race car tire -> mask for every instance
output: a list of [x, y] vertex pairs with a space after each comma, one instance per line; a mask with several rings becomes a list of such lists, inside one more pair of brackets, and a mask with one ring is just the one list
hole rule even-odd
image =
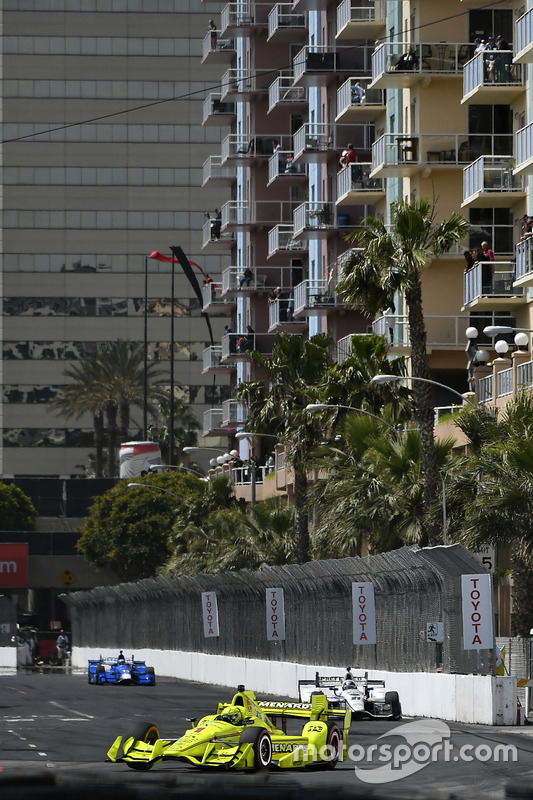
[[393, 719], [397, 720], [402, 718], [402, 711], [398, 693], [394, 691], [390, 691], [385, 693], [385, 702], [390, 705]]
[[92, 681], [91, 680], [91, 673], [89, 669], [88, 672], [88, 682], [90, 685]]
[[342, 736], [338, 726], [335, 722], [329, 721], [327, 723], [327, 737], [326, 744], [328, 748], [328, 757], [325, 759], [324, 764], [325, 768], [334, 770], [342, 754]]
[[155, 675], [155, 671], [153, 667], [146, 667], [145, 672], [146, 675], [148, 675], [152, 676], [153, 680], [152, 679], [149, 685], [155, 686], [156, 684]]
[[[155, 724], [139, 722], [132, 725], [127, 732], [124, 741], [129, 738], [133, 738], [140, 742], [153, 743], [159, 738], [159, 731]], [[152, 763], [138, 762], [132, 762], [126, 761], [127, 766], [138, 771], [147, 771], [151, 769], [153, 765]]]
[[[102, 665], [98, 665], [96, 668], [96, 679], [95, 681], [97, 685], [103, 685], [105, 682], [105, 667]], [[100, 676], [104, 676], [103, 679], [100, 679]]]
[[252, 743], [253, 746], [254, 760], [253, 770], [260, 771], [268, 770], [271, 764], [273, 751], [271, 738], [268, 732], [262, 728], [250, 727], [244, 729], [240, 736], [240, 743]]

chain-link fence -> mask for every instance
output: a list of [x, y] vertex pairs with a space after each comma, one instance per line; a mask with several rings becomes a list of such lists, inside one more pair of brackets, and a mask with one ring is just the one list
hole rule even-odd
[[[483, 572], [478, 561], [460, 545], [425, 549], [404, 548], [380, 555], [311, 562], [301, 565], [267, 567], [260, 570], [186, 576], [162, 577], [70, 594], [65, 600], [71, 607], [73, 638], [80, 647], [120, 647], [130, 650], [149, 648], [187, 651], [301, 663], [345, 666], [357, 664], [364, 668], [403, 671], [436, 671], [490, 674], [493, 666], [492, 651], [463, 650], [462, 646], [461, 575]], [[366, 645], [353, 645], [352, 582], [373, 582], [375, 597], [377, 643]], [[266, 612], [266, 588], [283, 587], [285, 603], [285, 641], [267, 641]], [[204, 639], [201, 592], [216, 592], [219, 620], [219, 636]], [[437, 644], [426, 640], [427, 623], [443, 622], [444, 642]]]

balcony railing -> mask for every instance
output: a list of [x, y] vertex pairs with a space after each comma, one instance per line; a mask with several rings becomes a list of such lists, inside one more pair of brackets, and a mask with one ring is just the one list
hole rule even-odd
[[260, 266], [256, 267], [246, 267], [230, 266], [222, 272], [222, 296], [230, 295], [234, 296], [239, 292], [248, 292], [252, 293], [260, 291], [265, 292], [273, 289], [279, 286], [290, 285], [292, 275], [294, 268], [289, 266], [281, 267]]
[[298, 315], [315, 311], [319, 311], [339, 305], [343, 305], [341, 298], [335, 294], [334, 288], [331, 281], [312, 279], [307, 279], [295, 287], [294, 292], [294, 315]]
[[221, 363], [222, 353], [222, 349], [221, 345], [214, 345], [203, 350], [203, 373], [206, 374], [212, 372], [222, 372], [234, 368], [234, 365]]
[[[375, 194], [384, 192], [384, 185], [382, 179], [369, 177], [373, 167], [371, 163], [357, 162], [355, 163], [350, 163], [337, 174], [337, 202], [345, 196], [353, 193], [362, 194]], [[364, 196], [359, 202], [365, 202]], [[372, 202], [370, 199], [366, 202]]]
[[209, 60], [223, 61], [231, 59], [235, 53], [235, 41], [231, 38], [220, 38], [220, 31], [214, 31], [216, 38], [209, 33], [204, 37], [202, 45], [202, 62]]
[[[269, 303], [269, 330], [281, 326], [287, 329], [293, 328], [297, 331], [300, 331], [307, 326], [307, 320], [302, 316], [296, 316], [294, 313], [294, 298], [288, 298], [277, 299]], [[288, 296], [289, 290], [286, 290]]]
[[529, 169], [533, 161], [533, 123], [530, 123], [517, 131], [516, 140], [516, 171], [521, 172]]
[[523, 63], [531, 63], [533, 60], [533, 9], [528, 9], [517, 21], [515, 27], [515, 48], [516, 52], [515, 61]]
[[221, 94], [222, 98], [229, 96], [236, 96], [237, 100], [239, 95], [248, 96], [258, 93], [266, 93], [272, 78], [271, 73], [256, 75], [254, 71], [237, 68], [231, 68], [222, 76], [221, 85]]
[[465, 43], [429, 42], [418, 43], [404, 42], [387, 42], [378, 45], [372, 55], [372, 82], [381, 84], [383, 88], [403, 86], [408, 86], [419, 81], [423, 75], [460, 75], [466, 63], [473, 57], [473, 45]]
[[293, 135], [293, 144], [294, 157], [297, 158], [306, 152], [331, 152], [335, 150], [335, 143], [334, 130], [330, 124], [326, 123], [306, 123]]
[[[222, 352], [221, 356], [223, 363], [226, 359], [228, 363], [237, 360], [246, 360], [248, 351], [255, 350], [265, 356], [270, 356], [276, 339], [275, 334], [261, 333], [250, 334], [244, 333], [231, 333], [223, 336], [221, 341], [222, 347]], [[240, 338], [248, 339], [250, 346], [243, 349], [237, 344]]]
[[337, 120], [342, 119], [360, 119], [366, 116], [374, 116], [381, 112], [384, 107], [385, 103], [384, 91], [380, 89], [368, 89], [369, 81], [365, 81], [354, 77], [351, 77], [341, 85], [337, 91]]
[[513, 139], [512, 134], [493, 134], [479, 135], [457, 134], [389, 134], [380, 137], [372, 146], [372, 158], [373, 170], [382, 169], [389, 170], [397, 168], [400, 172], [423, 166], [435, 168], [455, 166], [466, 166], [482, 156], [508, 156], [512, 153]]
[[308, 244], [305, 239], [294, 236], [294, 224], [278, 224], [268, 232], [268, 256], [269, 258], [278, 253], [283, 252], [300, 253], [305, 252], [308, 248]]
[[466, 204], [474, 199], [479, 195], [487, 195], [487, 203], [494, 202], [493, 196], [497, 194], [503, 195], [503, 201], [508, 205], [513, 201], [509, 195], [523, 195], [525, 191], [524, 176], [515, 176], [513, 172], [515, 161], [514, 157], [490, 156], [483, 156], [464, 169], [463, 178], [463, 203]]
[[524, 287], [514, 287], [515, 273], [515, 265], [511, 262], [494, 262], [489, 261], [479, 263], [464, 273], [464, 306], [467, 307], [480, 298], [500, 298], [510, 297], [523, 298], [524, 294]]
[[498, 87], [506, 89], [505, 93], [501, 92], [502, 102], [506, 102], [504, 98], [509, 96], [509, 90], [513, 87], [522, 87], [524, 83], [524, 69], [522, 65], [512, 63], [513, 51], [493, 50], [485, 50], [475, 55], [465, 66], [463, 74], [463, 97], [466, 98], [483, 87], [493, 88]]
[[231, 247], [234, 241], [234, 235], [232, 231], [227, 231], [221, 232], [219, 236], [214, 235], [213, 224], [213, 220], [207, 220], [204, 224], [202, 230], [202, 249], [210, 245], [224, 249]]
[[334, 49], [326, 45], [305, 45], [293, 59], [294, 75], [294, 80], [297, 81], [307, 72], [316, 73], [335, 73], [337, 61], [337, 55]]
[[278, 32], [287, 31], [292, 35], [296, 30], [300, 30], [302, 34], [306, 31], [307, 25], [307, 17], [305, 13], [299, 13], [293, 12], [293, 3], [279, 3], [274, 6], [268, 15], [268, 38], [274, 37]]
[[221, 228], [223, 232], [228, 227], [245, 229], [258, 225], [274, 225], [281, 222], [290, 223], [294, 210], [294, 203], [290, 201], [232, 201], [225, 202], [222, 208], [222, 221]]
[[210, 409], [204, 412], [203, 417], [203, 435], [207, 436], [216, 432], [223, 432], [222, 417], [222, 408], [217, 408], [213, 409]]
[[[464, 350], [465, 344], [465, 330], [471, 323], [469, 315], [423, 315], [427, 334], [427, 345], [433, 348], [460, 348]], [[381, 316], [372, 322], [372, 330], [374, 334], [385, 336], [388, 342], [390, 341], [393, 346], [408, 348], [410, 344], [408, 316], [396, 315], [392, 329], [393, 336], [391, 340], [388, 322], [390, 320], [385, 316]]]
[[297, 176], [301, 178], [305, 178], [307, 174], [306, 164], [294, 162], [293, 152], [281, 150], [270, 157], [268, 167], [268, 185], [277, 178], [281, 176], [285, 178], [289, 178]]
[[294, 235], [296, 236], [300, 233], [306, 231], [317, 231], [335, 229], [336, 227], [335, 212], [333, 204], [329, 202], [308, 201], [299, 205], [294, 211]]
[[222, 423], [224, 427], [233, 427], [237, 425], [245, 425], [247, 418], [246, 408], [244, 404], [234, 399], [229, 399], [222, 402]]
[[533, 236], [524, 239], [517, 244], [515, 249], [516, 265], [516, 282], [521, 281], [527, 284], [530, 280], [533, 281]]
[[493, 376], [489, 375], [484, 377], [479, 380], [478, 389], [478, 399], [479, 403], [485, 403], [493, 400]]
[[269, 87], [269, 112], [278, 105], [282, 106], [297, 105], [305, 105], [308, 100], [307, 94], [308, 90], [305, 86], [293, 86], [293, 74], [292, 71], [289, 75], [285, 74], [278, 77], [275, 80]]
[[204, 101], [203, 106], [203, 113], [202, 124], [206, 124], [209, 122], [219, 125], [228, 124], [235, 114], [235, 103], [222, 101], [220, 93], [214, 93], [209, 95]]
[[241, 32], [248, 31], [258, 27], [262, 28], [266, 28], [268, 24], [268, 16], [269, 12], [272, 7], [272, 3], [259, 3], [252, 0], [237, 0], [237, 2], [232, 2], [223, 7], [221, 14], [221, 28], [223, 33], [230, 32]]
[[292, 137], [288, 135], [261, 135], [247, 136], [243, 134], [231, 133], [222, 140], [221, 149], [221, 163], [223, 164], [230, 159], [238, 161], [272, 156], [275, 141], [279, 141], [283, 148], [288, 149], [292, 148]]
[[236, 170], [233, 164], [222, 165], [222, 161], [220, 156], [211, 156], [203, 163], [203, 172], [202, 187], [210, 180], [220, 181], [226, 184], [229, 184], [236, 180]]
[[345, 27], [350, 26], [354, 27], [357, 25], [363, 26], [363, 32], [369, 33], [367, 27], [373, 23], [371, 30], [375, 30], [376, 23], [380, 23], [378, 27], [384, 26], [386, 22], [386, 2], [383, 0], [375, 0], [375, 2], [363, 6], [359, 0], [343, 0], [337, 8], [337, 33], [341, 32]]

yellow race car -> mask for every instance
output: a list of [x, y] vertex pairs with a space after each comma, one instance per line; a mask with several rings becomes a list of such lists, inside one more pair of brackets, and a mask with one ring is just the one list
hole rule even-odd
[[[215, 714], [198, 719], [190, 717], [191, 727], [179, 738], [161, 738], [157, 726], [152, 723], [137, 723], [123, 736], [118, 736], [107, 753], [108, 761], [125, 763], [133, 769], [146, 770], [163, 761], [183, 762], [202, 767], [266, 770], [273, 766], [281, 768], [296, 768], [322, 764], [326, 768], [332, 769], [346, 757], [348, 734], [351, 722], [351, 710], [330, 709], [325, 694], [315, 693], [307, 703], [257, 701], [253, 691], [246, 691], [242, 685], [229, 703], [219, 703]], [[287, 733], [287, 722], [293, 720], [305, 722], [296, 733]]]

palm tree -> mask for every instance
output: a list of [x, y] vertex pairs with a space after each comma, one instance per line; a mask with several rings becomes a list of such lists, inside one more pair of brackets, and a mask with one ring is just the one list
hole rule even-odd
[[[62, 411], [66, 418], [72, 417], [79, 418], [85, 413], [92, 413], [95, 431], [96, 462], [95, 471], [96, 477], [100, 477], [102, 472], [102, 456], [105, 439], [104, 418], [107, 422], [108, 476], [115, 477], [117, 441], [119, 434], [123, 441], [127, 440], [130, 421], [130, 410], [132, 405], [142, 407], [144, 400], [144, 361], [142, 344], [135, 345], [119, 340], [111, 345], [105, 345], [92, 354], [80, 356], [79, 364], [66, 370], [64, 375], [73, 381], [65, 387], [61, 397], [53, 401], [53, 406]], [[152, 399], [162, 396], [162, 391], [153, 380], [164, 371], [153, 362], [147, 366]], [[154, 405], [151, 399], [148, 404], [149, 413], [154, 413]]]
[[[460, 214], [453, 213], [450, 218], [435, 225], [436, 213], [428, 198], [412, 203], [400, 200], [392, 204], [390, 226], [373, 217], [366, 218], [362, 229], [347, 236], [348, 240], [363, 249], [353, 251], [347, 260], [337, 290], [343, 293], [345, 301], [360, 305], [364, 313], [373, 316], [388, 306], [396, 293], [403, 293], [407, 307], [411, 350], [412, 376], [430, 379], [426, 347], [427, 339], [423, 312], [421, 275], [424, 268], [428, 267], [432, 259], [448, 251], [467, 234], [469, 224]], [[424, 482], [423, 498], [428, 542], [433, 545], [439, 542], [438, 529], [430, 522], [429, 514], [437, 494], [439, 479], [437, 458], [434, 442], [434, 412], [430, 384], [414, 381], [415, 415], [420, 433]]]
[[333, 341], [324, 334], [318, 334], [304, 342], [301, 336], [293, 334], [277, 334], [271, 358], [266, 358], [256, 351], [249, 353], [250, 359], [262, 367], [266, 376], [268, 386], [263, 382], [243, 382], [236, 387], [236, 397], [246, 403], [248, 410], [247, 428], [256, 433], [266, 433], [279, 435], [279, 441], [290, 444], [288, 459], [294, 470], [294, 502], [296, 517], [296, 540], [294, 548], [295, 559], [299, 564], [309, 559], [309, 523], [306, 503], [308, 462], [310, 449], [320, 439], [320, 425], [305, 410], [307, 405], [317, 399], [317, 387], [332, 363], [329, 351]]
[[[345, 418], [340, 439], [317, 448], [313, 454], [313, 462], [321, 476], [310, 489], [309, 498], [319, 510], [319, 517], [313, 532], [313, 548], [316, 557], [344, 557], [360, 554], [364, 544], [373, 552], [382, 552], [411, 544], [425, 544], [420, 436], [416, 429], [407, 430], [399, 438], [378, 420], [356, 413], [348, 413]], [[436, 442], [436, 451], [439, 468], [448, 460], [453, 441]]]
[[[190, 405], [185, 402], [181, 397], [175, 396], [173, 405], [174, 411], [174, 441], [175, 451], [181, 452], [183, 448], [197, 445], [198, 435], [201, 426]], [[161, 450], [163, 460], [169, 463], [179, 463], [180, 459], [170, 462], [169, 453], [169, 435], [170, 403], [167, 391], [157, 404], [157, 415], [154, 414], [154, 423], [148, 427], [147, 433], [150, 440], [158, 442]]]

